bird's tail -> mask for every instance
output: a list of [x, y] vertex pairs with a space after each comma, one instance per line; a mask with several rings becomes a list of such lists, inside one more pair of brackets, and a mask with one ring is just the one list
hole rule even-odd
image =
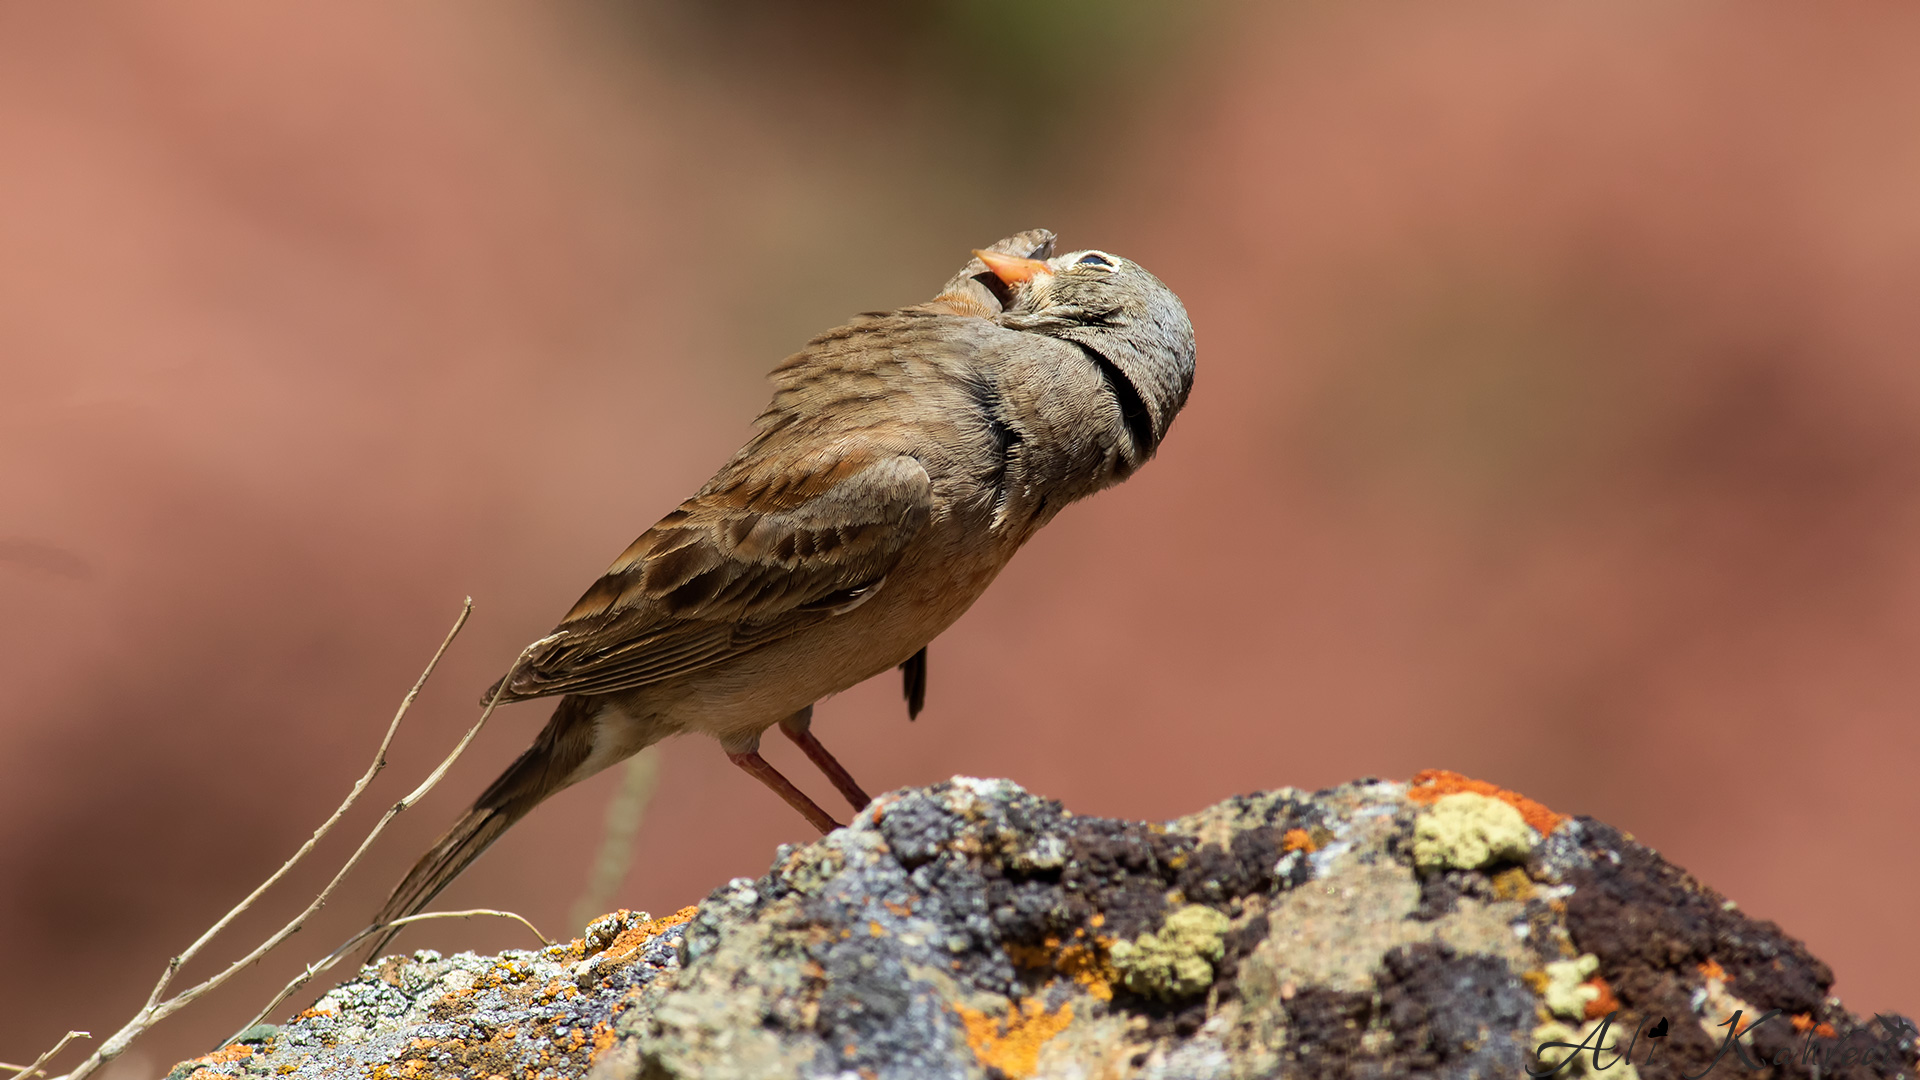
[[[373, 922], [377, 925], [418, 913], [501, 835], [545, 799], [639, 749], [611, 753], [596, 747], [598, 702], [586, 697], [563, 696], [550, 721], [535, 742], [482, 794], [473, 806], [425, 853], [393, 891]], [[378, 935], [365, 960], [376, 959], [401, 928], [390, 928]]]

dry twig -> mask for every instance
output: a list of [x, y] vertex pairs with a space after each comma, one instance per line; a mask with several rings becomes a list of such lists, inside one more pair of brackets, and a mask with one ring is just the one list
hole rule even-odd
[[10, 1069], [15, 1070], [14, 1080], [28, 1080], [39, 1072], [41, 1067], [69, 1044], [75, 1038], [91, 1038], [91, 1033], [83, 1031], [68, 1031], [55, 1045], [43, 1053], [29, 1065], [21, 1066], [8, 1063], [0, 1063], [0, 1069]]
[[[490, 717], [500, 698], [498, 690], [453, 750], [419, 786], [387, 810], [348, 859], [305, 910], [246, 955], [204, 981], [163, 1000], [163, 996], [178, 970], [303, 859], [345, 814], [386, 763], [385, 755], [407, 711], [470, 615], [473, 602], [468, 598], [448, 634], [396, 711], [373, 762], [336, 811], [286, 863], [178, 956], [171, 959], [145, 1004], [128, 1023], [110, 1037], [76, 1069], [56, 1080], [81, 1080], [116, 1057], [149, 1028], [224, 983], [281, 944], [323, 906], [392, 819], [426, 795], [455, 763]], [[542, 641], [523, 651], [502, 683], [503, 687]], [[43, 1060], [69, 1041], [64, 1038]]]
[[231, 1042], [248, 1029], [264, 1021], [269, 1014], [316, 975], [329, 969], [371, 935], [417, 922], [438, 919], [489, 916], [511, 919], [527, 927], [545, 947], [555, 944], [527, 919], [517, 913], [493, 909], [468, 909], [467, 910], [421, 913], [373, 925], [362, 930], [321, 960], [307, 966], [303, 973], [290, 982], [258, 1013], [226, 1041]]

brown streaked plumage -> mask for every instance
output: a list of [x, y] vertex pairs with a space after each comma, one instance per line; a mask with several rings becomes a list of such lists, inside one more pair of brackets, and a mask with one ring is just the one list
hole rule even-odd
[[1153, 455], [1190, 389], [1195, 354], [1191, 325], [1175, 294], [1134, 263], [1100, 251], [1051, 257], [1053, 233], [1033, 229], [984, 250], [928, 304], [861, 316], [818, 337], [773, 370], [774, 395], [752, 438], [705, 486], [636, 540], [493, 692], [506, 702], [563, 694], [543, 733], [402, 880], [377, 918], [381, 923], [418, 911], [503, 832], [545, 798], [664, 738], [691, 731], [713, 735], [732, 759], [826, 832], [834, 820], [759, 757], [759, 739], [772, 726], [794, 741], [857, 810], [868, 796], [810, 732], [813, 703], [876, 674], [900, 667], [911, 718], [925, 703], [927, 644], [970, 606], [1020, 546], [1066, 504], [1123, 480]]

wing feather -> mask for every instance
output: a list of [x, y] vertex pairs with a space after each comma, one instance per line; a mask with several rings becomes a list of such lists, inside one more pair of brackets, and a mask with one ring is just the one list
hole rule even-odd
[[514, 676], [503, 702], [566, 693], [609, 693], [636, 688], [720, 663], [850, 611], [875, 591], [931, 515], [931, 483], [925, 468], [912, 456], [869, 453], [808, 460], [808, 469], [780, 470], [768, 459], [723, 474], [638, 539], [584, 595], [551, 637]]

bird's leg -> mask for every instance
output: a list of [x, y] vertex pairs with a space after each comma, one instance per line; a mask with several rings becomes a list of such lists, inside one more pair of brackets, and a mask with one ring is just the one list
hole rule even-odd
[[870, 798], [848, 772], [810, 731], [812, 708], [811, 704], [780, 722], [780, 728], [828, 778], [836, 788], [852, 805], [856, 811], [863, 809], [871, 802]]
[[742, 752], [726, 752], [729, 760], [760, 781], [782, 798], [825, 835], [839, 827], [838, 823], [754, 750]]

